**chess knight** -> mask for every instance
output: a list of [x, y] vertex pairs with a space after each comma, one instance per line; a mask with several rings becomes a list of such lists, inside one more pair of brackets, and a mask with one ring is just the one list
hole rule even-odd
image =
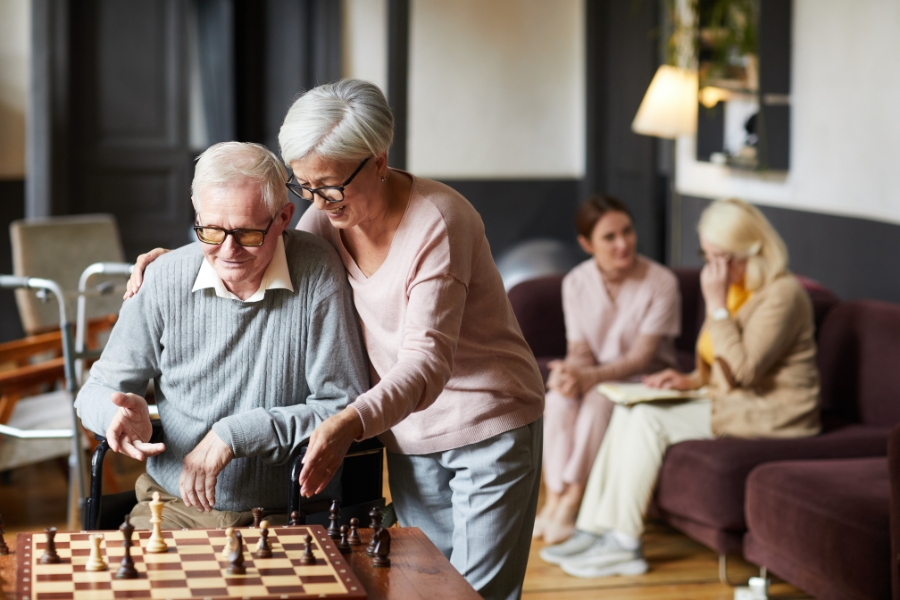
[[[273, 154], [260, 145], [229, 142], [210, 147], [197, 161], [192, 190], [196, 235], [201, 243], [184, 246], [158, 259], [146, 270], [140, 291], [124, 303], [110, 340], [77, 399], [75, 408], [86, 427], [107, 437], [113, 450], [147, 462], [147, 471], [136, 484], [139, 503], [131, 513], [133, 524], [146, 529], [152, 515], [149, 506], [154, 491], [165, 505], [162, 528], [246, 526], [252, 519], [250, 508], [264, 506], [277, 514], [287, 503], [291, 458], [319, 424], [342, 410], [368, 387], [367, 370], [349, 287], [340, 259], [331, 244], [311, 234], [289, 229], [295, 206], [288, 201], [285, 168]], [[151, 443], [152, 426], [145, 394], [152, 381], [163, 432], [162, 442]]]

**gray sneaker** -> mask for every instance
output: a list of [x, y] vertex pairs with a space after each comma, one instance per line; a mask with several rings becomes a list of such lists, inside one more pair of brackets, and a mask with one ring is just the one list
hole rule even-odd
[[564, 562], [560, 565], [567, 574], [577, 577], [586, 578], [595, 578], [619, 575], [640, 575], [647, 572], [648, 566], [645, 560], [641, 557], [613, 560], [608, 559], [601, 564], [593, 564], [588, 561], [584, 560], [572, 563]]
[[559, 544], [542, 548], [539, 554], [542, 559], [551, 564], [559, 564], [563, 561], [579, 555], [594, 545], [605, 536], [599, 536], [579, 530], [575, 530], [574, 534], [567, 540]]
[[589, 547], [577, 554], [565, 558], [564, 562], [572, 566], [583, 564], [598, 566], [615, 563], [638, 558], [642, 558], [642, 550], [640, 546], [635, 549], [627, 549], [622, 547], [613, 534], [606, 534], [599, 538]]

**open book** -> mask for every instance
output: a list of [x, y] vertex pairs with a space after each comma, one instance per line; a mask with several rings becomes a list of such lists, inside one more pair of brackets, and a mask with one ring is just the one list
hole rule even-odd
[[628, 406], [642, 402], [687, 400], [706, 397], [706, 388], [701, 388], [694, 390], [683, 391], [652, 388], [640, 383], [603, 383], [598, 386], [598, 391], [608, 397], [612, 402]]

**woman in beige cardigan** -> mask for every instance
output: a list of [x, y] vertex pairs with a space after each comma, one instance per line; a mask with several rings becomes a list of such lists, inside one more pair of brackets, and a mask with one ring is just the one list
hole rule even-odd
[[813, 312], [810, 299], [794, 276], [787, 271], [787, 254], [783, 241], [758, 209], [737, 199], [714, 202], [702, 214], [698, 229], [706, 264], [701, 273], [701, 289], [708, 314], [697, 342], [697, 369], [688, 375], [668, 369], [645, 378], [644, 383], [653, 387], [682, 390], [707, 389], [703, 398], [678, 404], [639, 404], [629, 408], [617, 406], [589, 479], [575, 534], [564, 543], [541, 550], [542, 559], [560, 565], [570, 575], [588, 577], [643, 573], [647, 570], [640, 544], [644, 515], [667, 447], [682, 441], [723, 436], [747, 437], [802, 437], [817, 434], [820, 428], [818, 409], [819, 381], [816, 365]]

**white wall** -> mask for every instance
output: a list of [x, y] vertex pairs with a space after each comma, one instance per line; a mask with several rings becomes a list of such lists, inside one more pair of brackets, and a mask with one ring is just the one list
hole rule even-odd
[[412, 0], [411, 7], [408, 168], [420, 176], [461, 179], [582, 177], [584, 169], [584, 62], [583, 9], [581, 0]]
[[23, 179], [25, 174], [25, 113], [28, 102], [30, 42], [30, 0], [0, 0], [0, 179]]
[[693, 140], [682, 139], [678, 141], [677, 188], [683, 194], [712, 198], [734, 196], [765, 204], [900, 223], [900, 2], [891, 0], [794, 0], [792, 75], [791, 168], [786, 177], [779, 174], [755, 175], [695, 161]]
[[387, 94], [387, 71], [388, 57], [387, 34], [387, 0], [344, 0], [343, 10], [344, 18], [344, 58], [343, 73], [344, 77], [368, 80], [375, 83]]

